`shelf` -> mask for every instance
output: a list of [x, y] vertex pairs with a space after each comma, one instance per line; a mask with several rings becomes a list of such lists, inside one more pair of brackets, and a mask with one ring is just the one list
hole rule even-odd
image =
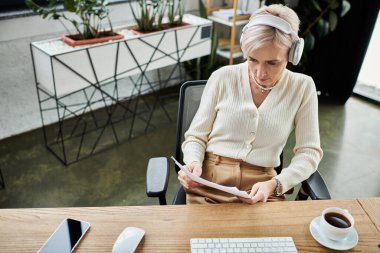
[[[208, 16], [208, 19], [213, 21], [219, 23], [232, 27], [234, 25], [232, 21], [228, 21], [224, 19], [214, 16]], [[235, 22], [235, 26], [242, 26], [248, 23], [249, 22], [248, 18], [247, 20], [239, 20]]]
[[[230, 52], [229, 50], [225, 50], [218, 48], [216, 52], [218, 55], [224, 58], [229, 59], [230, 57]], [[243, 53], [240, 51], [238, 52], [234, 52], [232, 56], [234, 60], [235, 59], [241, 57], [243, 57]]]
[[[218, 45], [217, 54], [222, 57], [225, 58], [229, 59], [230, 57], [230, 39], [222, 38], [220, 38], [219, 41]], [[240, 43], [239, 41], [235, 41], [234, 43], [233, 54], [233, 59], [238, 58], [243, 56], [243, 53], [241, 52]]]
[[207, 9], [208, 19], [216, 23], [222, 24], [229, 27], [230, 31], [229, 40], [219, 40], [219, 46], [216, 52], [218, 55], [224, 58], [229, 59], [229, 64], [233, 64], [234, 59], [244, 56], [240, 48], [240, 43], [236, 41], [237, 33], [242, 29], [237, 28], [247, 24], [251, 15], [238, 10], [238, 0], [232, 0], [232, 6], [230, 7], [222, 6], [225, 8], [215, 8], [213, 5], [213, 0], [207, 0]]

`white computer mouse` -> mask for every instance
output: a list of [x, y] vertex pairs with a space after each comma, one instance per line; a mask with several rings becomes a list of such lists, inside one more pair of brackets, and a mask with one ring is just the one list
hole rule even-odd
[[115, 243], [112, 250], [112, 253], [133, 253], [136, 249], [139, 243], [143, 237], [145, 233], [146, 232], [142, 229], [135, 227], [126, 227], [128, 228], [124, 229], [122, 233], [120, 234]]

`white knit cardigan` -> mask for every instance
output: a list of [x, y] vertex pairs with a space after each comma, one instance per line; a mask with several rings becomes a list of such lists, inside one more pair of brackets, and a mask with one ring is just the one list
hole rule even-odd
[[283, 184], [283, 193], [306, 179], [315, 171], [323, 155], [320, 145], [317, 96], [314, 82], [311, 77], [285, 69], [278, 83], [258, 108], [254, 104], [251, 93], [248, 75], [248, 62], [226, 66], [214, 72], [209, 79], [204, 90], [199, 108], [188, 130], [185, 134], [185, 140], [182, 146], [186, 165], [196, 160], [202, 165], [206, 151], [223, 156], [242, 160], [254, 165], [266, 167], [277, 167], [280, 163], [279, 157], [291, 132], [295, 129], [296, 143], [294, 149], [294, 155], [288, 167], [284, 167], [281, 173], [275, 177]]

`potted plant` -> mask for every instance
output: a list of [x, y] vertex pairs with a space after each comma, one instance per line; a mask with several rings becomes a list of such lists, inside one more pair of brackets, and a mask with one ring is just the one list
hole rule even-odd
[[131, 0], [129, 1], [132, 13], [136, 23], [136, 26], [131, 27], [132, 30], [136, 31], [136, 33], [146, 33], [163, 30], [179, 26], [188, 25], [187, 23], [183, 22], [184, 11], [183, 0], [174, 1], [176, 0], [139, 0], [133, 2], [137, 2], [136, 8], [134, 8]]
[[133, 27], [134, 29], [143, 33], [146, 32], [150, 32], [161, 29], [162, 25], [162, 20], [164, 16], [165, 11], [166, 3], [164, 3], [160, 0], [153, 1], [141, 0], [137, 1], [140, 15], [138, 15], [132, 5], [131, 0], [129, 2], [132, 14], [136, 22], [136, 27]]
[[[123, 38], [123, 35], [115, 33], [113, 30], [111, 22], [109, 18], [109, 11], [107, 7], [108, 3], [106, 0], [63, 0], [63, 7], [65, 11], [76, 14], [77, 18], [72, 18], [68, 16], [63, 12], [58, 9], [57, 0], [48, 0], [48, 5], [46, 8], [38, 5], [32, 0], [26, 0], [25, 3], [35, 13], [45, 18], [50, 18], [60, 21], [68, 32], [70, 33], [68, 28], [64, 25], [63, 20], [69, 21], [74, 27], [77, 33], [73, 35], [66, 35], [62, 37], [62, 40], [70, 46], [74, 46], [99, 43], [111, 40], [115, 40]], [[109, 24], [109, 30], [105, 30], [102, 24], [103, 20], [107, 20]]]
[[169, 0], [167, 1], [168, 7], [168, 14], [169, 24], [172, 26], [182, 25], [183, 22], [184, 8], [182, 0], [178, 0], [177, 5], [177, 7], [175, 7], [175, 0]]
[[159, 66], [164, 67], [211, 54], [211, 39], [213, 35], [212, 22], [206, 18], [184, 13], [184, 4], [183, 0], [138, 0], [134, 1], [128, 0], [135, 23], [127, 28], [132, 31], [136, 38], [128, 44], [131, 48], [131, 50], [135, 49], [145, 53], [139, 53], [136, 57], [138, 61], [143, 63], [144, 70], [148, 71], [156, 68]]

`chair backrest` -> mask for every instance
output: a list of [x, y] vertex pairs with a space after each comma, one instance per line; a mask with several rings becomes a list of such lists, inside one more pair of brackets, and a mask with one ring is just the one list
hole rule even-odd
[[[179, 102], [178, 116], [177, 123], [177, 130], [176, 149], [175, 158], [182, 163], [183, 155], [181, 151], [181, 145], [184, 140], [184, 133], [186, 132], [190, 125], [194, 116], [198, 109], [203, 91], [206, 84], [208, 80], [198, 80], [196, 81], [188, 81], [183, 84], [180, 89]], [[179, 168], [176, 166], [176, 170], [178, 173]]]

